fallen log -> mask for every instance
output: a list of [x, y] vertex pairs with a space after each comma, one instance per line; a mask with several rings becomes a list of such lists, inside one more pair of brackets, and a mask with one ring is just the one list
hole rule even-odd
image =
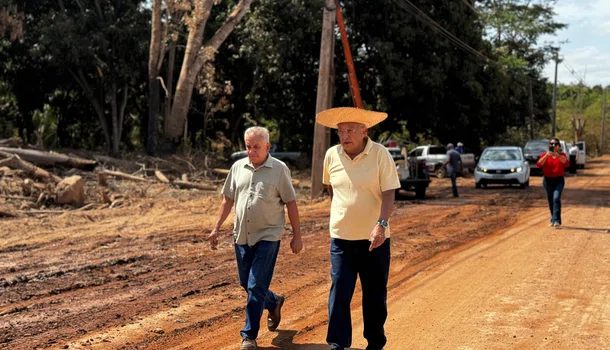
[[230, 170], [229, 169], [225, 169], [215, 168], [210, 170], [212, 171], [211, 172], [218, 176], [222, 176], [224, 177], [228, 176]]
[[174, 180], [176, 181], [173, 181], [173, 184], [180, 188], [185, 189], [195, 189], [207, 191], [214, 191], [217, 189], [215, 186], [211, 186], [198, 183], [191, 182], [178, 180]]
[[98, 162], [105, 165], [105, 167], [111, 166], [119, 168], [126, 171], [137, 170], [139, 166], [130, 161], [115, 158], [101, 155], [96, 155], [92, 157]]
[[22, 145], [23, 143], [22, 139], [18, 137], [12, 137], [12, 138], [0, 140], [0, 146], [3, 147], [18, 147]]
[[0, 151], [0, 157], [7, 158], [0, 161], [0, 167], [4, 166], [8, 166], [9, 168], [22, 170], [27, 176], [36, 178], [57, 183], [61, 181], [61, 178], [46, 171], [26, 161], [21, 159], [17, 156], [12, 154]]
[[130, 180], [142, 182], [151, 182], [151, 180], [149, 179], [131, 175], [123, 173], [124, 172], [106, 170], [102, 170], [100, 174], [107, 175], [117, 177]]
[[70, 157], [64, 154], [47, 152], [35, 150], [23, 149], [16, 148], [0, 147], [0, 152], [4, 152], [17, 155], [23, 160], [34, 163], [38, 165], [55, 166], [63, 166], [81, 169], [90, 171], [94, 169], [97, 164], [97, 161], [74, 157]]

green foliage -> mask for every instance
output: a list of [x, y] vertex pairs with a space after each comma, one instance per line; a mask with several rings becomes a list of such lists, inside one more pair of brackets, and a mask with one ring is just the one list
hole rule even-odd
[[37, 146], [47, 149], [54, 146], [56, 141], [57, 135], [58, 115], [55, 109], [50, 104], [45, 104], [42, 111], [38, 110], [34, 111], [33, 117], [32, 117], [35, 129], [36, 141]]
[[610, 125], [610, 115], [607, 111], [606, 120], [605, 144], [600, 146], [601, 138], [602, 112], [603, 100], [603, 88], [600, 86], [589, 87], [580, 85], [558, 85], [558, 91], [557, 114], [557, 135], [562, 139], [570, 141], [576, 139], [576, 132], [572, 119], [579, 118], [586, 123], [581, 137], [587, 144], [589, 154], [594, 155], [598, 154], [601, 149], [607, 154], [610, 150], [610, 139], [608, 141]]

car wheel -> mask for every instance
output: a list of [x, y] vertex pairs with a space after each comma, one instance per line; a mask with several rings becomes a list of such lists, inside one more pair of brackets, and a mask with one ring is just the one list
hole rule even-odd
[[481, 183], [477, 182], [476, 181], [475, 186], [478, 190], [479, 189], [481, 188]]
[[425, 197], [426, 192], [426, 188], [417, 188], [415, 192], [416, 198], [420, 199], [424, 199]]
[[441, 179], [445, 178], [446, 174], [446, 169], [441, 165], [439, 165], [437, 171], [436, 169], [436, 174], [437, 178]]

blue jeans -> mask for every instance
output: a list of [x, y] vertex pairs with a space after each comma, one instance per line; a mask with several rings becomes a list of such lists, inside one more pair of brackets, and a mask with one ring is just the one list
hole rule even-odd
[[390, 262], [390, 239], [386, 239], [381, 246], [369, 252], [370, 241], [366, 240], [351, 241], [332, 238], [330, 256], [331, 262], [331, 276], [332, 284], [329, 297], [329, 320], [327, 338], [327, 344], [333, 344], [339, 348], [350, 347], [352, 339], [352, 331], [350, 305], [355, 288], [358, 275], [359, 275], [362, 287], [362, 303], [364, 327], [364, 336], [368, 342], [367, 350], [382, 349], [387, 341], [384, 332], [384, 326], [387, 316], [387, 287]]
[[543, 185], [547, 194], [547, 198], [551, 215], [551, 223], [562, 223], [561, 214], [561, 198], [562, 192], [565, 186], [565, 180], [563, 176], [559, 177], [544, 177], [543, 181]]
[[456, 170], [451, 170], [450, 173], [450, 177], [451, 179], [453, 196], [455, 197], [459, 197], [458, 193], [457, 186], [456, 182], [457, 174]]
[[280, 245], [280, 241], [260, 241], [253, 246], [235, 244], [235, 249], [240, 285], [248, 292], [247, 300], [245, 325], [239, 334], [244, 338], [256, 339], [260, 328], [260, 322], [264, 309], [273, 310], [277, 305], [278, 296], [269, 289]]

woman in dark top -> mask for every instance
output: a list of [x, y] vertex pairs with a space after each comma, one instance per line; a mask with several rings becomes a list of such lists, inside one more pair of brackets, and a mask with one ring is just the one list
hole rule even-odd
[[551, 214], [551, 226], [560, 227], [562, 222], [561, 217], [561, 195], [565, 186], [564, 169], [569, 167], [570, 163], [565, 153], [561, 151], [560, 141], [556, 138], [552, 138], [549, 144], [549, 151], [542, 154], [537, 162], [537, 166], [543, 170], [543, 185], [547, 194], [548, 203]]

